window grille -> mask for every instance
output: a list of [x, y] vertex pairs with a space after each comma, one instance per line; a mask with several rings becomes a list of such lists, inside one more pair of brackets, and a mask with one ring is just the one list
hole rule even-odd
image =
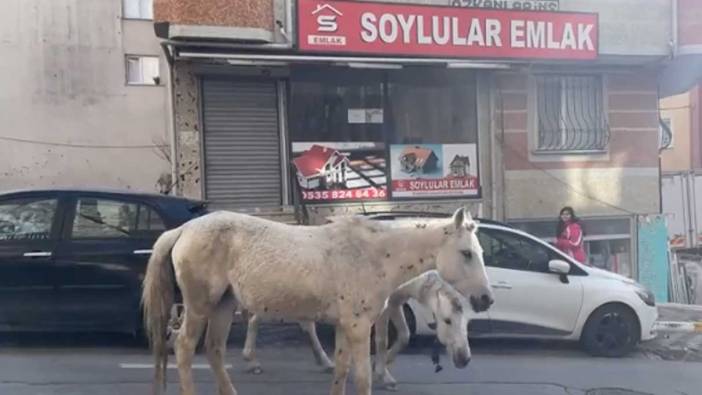
[[605, 150], [609, 140], [609, 127], [605, 115], [602, 78], [598, 76], [577, 76], [549, 75], [536, 77], [537, 87], [537, 98], [538, 136], [537, 151], [546, 152], [573, 151], [600, 151]]

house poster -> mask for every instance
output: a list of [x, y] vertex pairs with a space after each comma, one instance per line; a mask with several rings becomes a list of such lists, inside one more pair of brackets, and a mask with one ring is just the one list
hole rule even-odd
[[386, 152], [384, 143], [366, 142], [293, 142], [292, 147], [295, 176], [302, 193], [303, 202], [329, 202], [383, 200], [387, 198]]
[[390, 145], [391, 191], [391, 198], [453, 197], [476, 197], [480, 194], [476, 144], [413, 144], [411, 145]]

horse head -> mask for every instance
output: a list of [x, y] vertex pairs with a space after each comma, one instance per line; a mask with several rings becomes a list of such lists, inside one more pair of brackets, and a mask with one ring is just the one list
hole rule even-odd
[[474, 221], [469, 211], [464, 208], [459, 208], [454, 214], [449, 224], [444, 226], [445, 240], [438, 252], [436, 262], [437, 269], [443, 279], [453, 286], [458, 292], [469, 300], [471, 306], [476, 313], [486, 311], [494, 302], [493, 294], [488, 279], [483, 258], [483, 250], [477, 237], [478, 223]]

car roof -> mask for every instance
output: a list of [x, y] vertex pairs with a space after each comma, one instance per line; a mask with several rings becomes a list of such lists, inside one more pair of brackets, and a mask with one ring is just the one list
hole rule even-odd
[[[553, 246], [547, 243], [534, 235], [503, 222], [476, 217], [477, 221], [486, 228], [506, 231], [523, 236], [539, 243], [557, 253], [565, 259], [574, 264], [581, 270], [588, 273], [584, 265], [568, 257]], [[420, 211], [378, 211], [374, 212], [366, 212], [361, 214], [367, 216], [373, 219], [390, 220], [400, 218], [450, 218], [452, 214], [442, 212]]]
[[0, 193], [0, 198], [5, 198], [41, 196], [45, 196], [50, 194], [67, 195], [86, 195], [100, 196], [106, 198], [138, 199], [162, 206], [171, 207], [185, 205], [190, 210], [197, 207], [206, 207], [207, 203], [206, 201], [170, 195], [165, 195], [151, 192], [127, 190], [123, 189], [93, 188], [50, 188], [42, 189], [39, 188], [35, 189], [28, 189], [9, 191]]
[[[453, 214], [444, 212], [422, 211], [377, 211], [373, 212], [365, 212], [361, 214], [376, 219], [383, 219], [412, 218], [450, 218]], [[488, 224], [500, 226], [513, 229], [513, 226], [503, 222], [477, 217], [474, 219], [482, 224]]]

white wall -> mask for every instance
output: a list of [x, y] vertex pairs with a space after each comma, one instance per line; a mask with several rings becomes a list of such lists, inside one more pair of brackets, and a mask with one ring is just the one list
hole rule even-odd
[[107, 146], [138, 146], [153, 145], [154, 141], [167, 142], [167, 69], [162, 59], [162, 86], [127, 86], [125, 82], [125, 53], [145, 55], [161, 55], [151, 21], [122, 21], [121, 16], [121, 0], [2, 0], [0, 18], [0, 191], [17, 188], [61, 186], [93, 186], [156, 190], [155, 184], [160, 174], [170, 172], [170, 166], [152, 147], [109, 149], [68, 147], [9, 141], [2, 137], [64, 144]]

